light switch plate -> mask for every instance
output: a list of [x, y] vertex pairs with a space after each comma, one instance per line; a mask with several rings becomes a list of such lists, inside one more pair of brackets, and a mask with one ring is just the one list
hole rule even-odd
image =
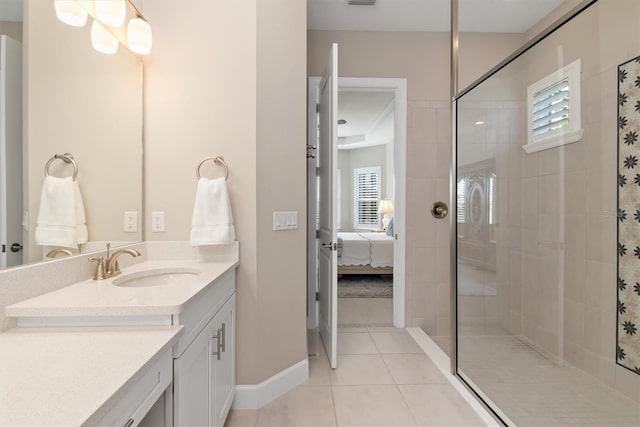
[[293, 230], [298, 228], [297, 223], [297, 211], [285, 211], [287, 212], [279, 211], [273, 211], [273, 231]]
[[124, 211], [124, 225], [123, 232], [133, 233], [137, 232], [138, 228], [138, 213], [135, 211]]
[[164, 211], [154, 211], [151, 216], [152, 228], [151, 232], [164, 232], [165, 230], [165, 222]]

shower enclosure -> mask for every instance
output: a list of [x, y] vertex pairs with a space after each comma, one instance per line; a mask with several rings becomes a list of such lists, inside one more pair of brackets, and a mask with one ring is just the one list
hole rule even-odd
[[640, 0], [598, 0], [563, 17], [568, 20], [540, 40], [525, 47], [498, 68], [456, 97], [455, 222], [456, 266], [454, 371], [505, 424], [522, 426], [587, 425], [640, 425], [640, 31]]

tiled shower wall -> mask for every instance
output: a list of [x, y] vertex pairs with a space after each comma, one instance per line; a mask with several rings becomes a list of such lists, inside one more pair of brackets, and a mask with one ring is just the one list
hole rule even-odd
[[[470, 161], [491, 151], [495, 155], [498, 179], [497, 312], [486, 309], [476, 323], [485, 327], [467, 328], [468, 334], [499, 334], [505, 330], [532, 344], [552, 358], [571, 363], [632, 398], [640, 401], [640, 376], [615, 365], [616, 335], [616, 269], [617, 65], [640, 54], [640, 40], [636, 33], [629, 34], [640, 13], [640, 4], [636, 1], [602, 0], [493, 78], [468, 99], [469, 114], [485, 111], [493, 124], [477, 138], [482, 148], [469, 147]], [[526, 143], [524, 94], [527, 86], [578, 58], [582, 58], [582, 126], [585, 134], [580, 142], [527, 155], [521, 148]]]

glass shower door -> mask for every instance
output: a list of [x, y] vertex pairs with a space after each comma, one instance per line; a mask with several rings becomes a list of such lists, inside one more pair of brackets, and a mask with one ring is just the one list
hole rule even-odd
[[640, 34], [637, 30], [640, 1], [599, 0], [457, 99], [457, 237], [457, 373], [509, 426], [577, 425], [640, 425], [640, 272]]

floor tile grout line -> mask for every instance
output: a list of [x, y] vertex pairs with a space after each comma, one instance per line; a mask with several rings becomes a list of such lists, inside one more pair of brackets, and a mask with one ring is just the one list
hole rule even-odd
[[417, 418], [413, 412], [403, 393], [398, 384], [396, 384], [396, 388], [397, 388], [403, 401], [404, 402], [411, 417], [415, 425], [415, 426], [419, 426], [419, 424]]

